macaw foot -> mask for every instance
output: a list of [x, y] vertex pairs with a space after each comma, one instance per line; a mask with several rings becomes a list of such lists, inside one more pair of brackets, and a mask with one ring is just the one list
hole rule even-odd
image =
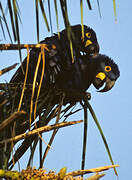
[[91, 93], [87, 92], [85, 92], [85, 96], [89, 99], [87, 100], [91, 100]]

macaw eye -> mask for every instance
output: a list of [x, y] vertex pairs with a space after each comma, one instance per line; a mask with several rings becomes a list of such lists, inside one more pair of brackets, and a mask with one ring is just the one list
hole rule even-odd
[[91, 33], [86, 33], [86, 35], [85, 33], [86, 37], [90, 38], [91, 37]]
[[111, 71], [111, 66], [105, 66], [105, 71], [107, 72]]

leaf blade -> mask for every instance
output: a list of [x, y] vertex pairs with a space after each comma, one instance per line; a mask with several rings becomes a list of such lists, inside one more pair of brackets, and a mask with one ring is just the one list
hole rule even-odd
[[36, 13], [36, 21], [37, 35], [37, 40], [39, 43], [39, 13], [38, 4], [38, 0], [35, 1]]
[[[106, 139], [104, 135], [101, 127], [98, 121], [94, 111], [92, 107], [88, 101], [89, 100], [84, 99], [84, 101], [86, 104], [93, 118], [95, 123], [97, 126], [99, 131], [102, 138], [107, 152], [110, 160], [112, 164], [113, 166], [114, 164], [114, 160], [113, 162], [112, 156], [110, 152], [110, 150]], [[118, 176], [118, 174], [114, 166], [114, 171], [117, 176]]]
[[115, 22], [117, 22], [117, 16], [116, 9], [116, 5], [115, 0], [113, 0], [113, 6], [114, 10]]
[[39, 0], [41, 11], [46, 25], [48, 31], [50, 31], [49, 24], [48, 26], [48, 21], [46, 15], [43, 4], [42, 0]]
[[3, 18], [3, 19], [5, 23], [8, 34], [10, 39], [11, 43], [13, 43], [9, 29], [8, 25], [4, 12], [1, 2], [0, 3], [0, 8]]
[[11, 24], [14, 37], [14, 41], [16, 41], [17, 37], [16, 39], [16, 32], [14, 23], [13, 12], [11, 4], [11, 2], [12, 1], [8, 0], [8, 6], [10, 17]]

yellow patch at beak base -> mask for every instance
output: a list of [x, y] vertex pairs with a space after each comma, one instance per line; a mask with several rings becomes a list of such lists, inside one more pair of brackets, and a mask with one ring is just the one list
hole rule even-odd
[[106, 77], [107, 76], [103, 73], [101, 72], [97, 74], [96, 77], [97, 78], [102, 79], [100, 80], [104, 80]]
[[88, 40], [87, 39], [85, 46], [86, 47], [90, 45], [91, 43], [92, 45], [92, 41]]

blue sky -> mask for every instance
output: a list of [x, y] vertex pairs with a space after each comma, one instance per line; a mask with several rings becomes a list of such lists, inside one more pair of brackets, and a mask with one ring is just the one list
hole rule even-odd
[[[131, 59], [132, 27], [131, 21], [132, 13], [131, 9], [132, 5], [131, 1], [125, 3], [124, 1], [116, 1], [117, 13], [117, 23], [115, 23], [114, 17], [113, 4], [112, 0], [109, 1], [101, 0], [100, 3], [102, 18], [100, 18], [97, 6], [97, 2], [93, 0], [93, 10], [89, 11], [85, 1], [84, 6], [84, 24], [85, 24], [93, 28], [96, 32], [99, 44], [100, 44], [100, 53], [110, 56], [118, 65], [121, 73], [120, 77], [117, 81], [114, 88], [110, 91], [106, 93], [98, 93], [95, 88], [91, 86], [87, 92], [91, 92], [92, 97], [90, 102], [95, 111], [104, 133], [110, 148], [114, 162], [121, 166], [118, 168], [119, 180], [130, 179], [131, 175], [131, 165], [132, 159], [131, 155], [132, 149], [132, 144], [129, 140], [132, 136], [132, 111], [131, 90], [132, 86], [131, 81], [132, 76], [131, 73], [132, 63]], [[68, 171], [80, 169], [81, 164], [83, 129], [83, 124], [82, 124], [59, 130], [54, 142], [45, 162], [45, 168], [48, 170], [52, 169], [58, 172], [64, 166], [68, 167]], [[89, 112], [89, 114], [87, 147], [86, 162], [85, 168], [92, 168], [100, 166], [111, 165], [102, 140], [97, 128]], [[31, 11], [35, 12], [33, 0], [24, 1], [20, 1], [21, 17], [23, 21], [21, 25], [21, 43], [37, 43], [35, 21], [35, 17]], [[68, 0], [70, 21], [72, 25], [81, 23], [80, 14], [79, 1], [72, 0]], [[0, 53], [0, 69], [17, 62], [19, 62], [18, 52], [8, 51], [10, 52], [4, 51]], [[51, 34], [44, 30], [47, 29], [46, 28], [42, 18], [40, 21], [40, 41]], [[83, 119], [83, 110], [77, 114], [70, 117], [69, 120], [78, 120]], [[103, 179], [111, 180], [112, 179], [116, 179], [113, 170], [110, 170]], [[1, 82], [9, 81], [15, 70], [1, 77]], [[53, 31], [57, 32], [56, 25], [55, 14], [53, 13], [52, 23], [53, 21]], [[60, 31], [64, 28], [61, 12], [59, 17]], [[37, 152], [34, 161], [34, 166], [38, 165]], [[48, 142], [49, 132], [42, 137]], [[2, 40], [1, 43], [9, 43], [9, 39], [5, 40]], [[25, 158], [22, 162], [21, 166], [25, 166]], [[27, 53], [23, 50], [23, 59]], [[1, 38], [2, 37], [2, 33], [0, 29]], [[44, 143], [42, 147], [46, 147]], [[53, 11], [54, 7], [52, 7]]]

